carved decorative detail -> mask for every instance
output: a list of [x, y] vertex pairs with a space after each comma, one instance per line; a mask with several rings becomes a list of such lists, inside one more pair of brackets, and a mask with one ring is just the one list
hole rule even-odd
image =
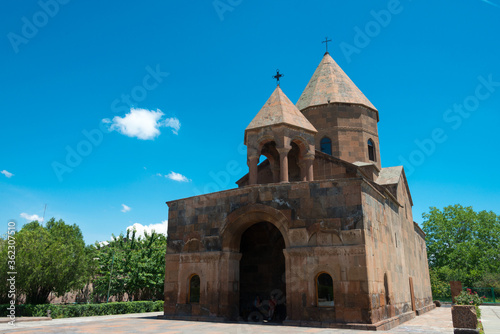
[[324, 247], [318, 247], [296, 248], [290, 248], [286, 249], [287, 253], [291, 255], [305, 255], [309, 253], [317, 255], [363, 255], [367, 253], [364, 247], [357, 247], [335, 246], [326, 246]]
[[332, 126], [333, 129], [344, 130], [358, 132], [365, 132], [370, 134], [378, 138], [378, 134], [376, 133], [363, 128], [358, 127], [340, 126]]
[[181, 254], [180, 257], [180, 262], [185, 263], [193, 263], [212, 261], [219, 261], [223, 254], [223, 252], [200, 252], [198, 253], [193, 253]]

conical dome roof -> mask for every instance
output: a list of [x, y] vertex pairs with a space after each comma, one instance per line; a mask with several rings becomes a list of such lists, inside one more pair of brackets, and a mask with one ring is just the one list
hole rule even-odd
[[371, 102], [365, 96], [327, 52], [323, 58], [313, 75], [298, 101], [296, 105], [299, 110], [303, 110], [308, 107], [332, 103], [342, 103], [357, 104], [365, 106], [378, 112]]
[[273, 125], [285, 124], [304, 129], [316, 133], [317, 131], [315, 128], [282, 91], [279, 84], [265, 104], [247, 127], [245, 131]]

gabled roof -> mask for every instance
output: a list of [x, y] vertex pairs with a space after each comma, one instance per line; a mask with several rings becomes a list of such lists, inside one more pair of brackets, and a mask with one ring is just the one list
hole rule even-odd
[[408, 183], [403, 166], [397, 166], [395, 167], [390, 167], [382, 168], [380, 172], [379, 176], [376, 181], [377, 184], [384, 186], [394, 186], [399, 184], [401, 177], [409, 197], [410, 203], [413, 207], [412, 197], [410, 192]]
[[279, 84], [265, 104], [247, 127], [245, 131], [273, 125], [284, 124], [304, 129], [316, 133], [317, 131], [315, 128], [282, 91]]
[[365, 96], [327, 52], [323, 58], [313, 75], [298, 101], [296, 105], [299, 110], [303, 110], [308, 107], [333, 103], [342, 103], [357, 104], [365, 106], [378, 112], [371, 102]]
[[395, 167], [390, 167], [382, 168], [378, 178], [376, 182], [381, 185], [390, 185], [399, 183], [399, 181], [403, 172], [403, 166], [397, 166]]

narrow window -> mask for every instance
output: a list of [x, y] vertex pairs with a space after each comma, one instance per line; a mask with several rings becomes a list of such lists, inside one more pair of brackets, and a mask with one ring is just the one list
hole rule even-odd
[[199, 303], [200, 299], [200, 278], [198, 275], [194, 275], [190, 278], [189, 285], [189, 302], [192, 303]]
[[377, 161], [375, 159], [375, 147], [374, 143], [370, 138], [368, 141], [368, 148], [369, 160], [373, 161]]
[[387, 273], [385, 273], [384, 276], [384, 287], [385, 293], [386, 305], [390, 305], [391, 303], [389, 292], [389, 286], [388, 282]]
[[333, 282], [332, 277], [326, 273], [322, 273], [317, 276], [317, 280], [316, 284], [317, 288], [317, 305], [321, 307], [328, 306], [334, 306], [333, 286]]
[[325, 137], [321, 139], [320, 144], [320, 148], [321, 152], [331, 155], [332, 155], [332, 142], [330, 138], [326, 137]]

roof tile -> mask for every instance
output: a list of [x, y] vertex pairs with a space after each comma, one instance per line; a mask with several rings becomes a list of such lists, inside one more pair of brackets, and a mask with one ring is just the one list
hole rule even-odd
[[265, 104], [247, 127], [246, 130], [249, 130], [273, 125], [282, 124], [290, 125], [308, 130], [312, 132], [318, 132], [315, 128], [282, 91], [279, 84]]
[[376, 111], [377, 110], [327, 52], [317, 68], [309, 82], [298, 101], [296, 105], [299, 110], [303, 110], [308, 107], [330, 103], [350, 103], [363, 105]]

